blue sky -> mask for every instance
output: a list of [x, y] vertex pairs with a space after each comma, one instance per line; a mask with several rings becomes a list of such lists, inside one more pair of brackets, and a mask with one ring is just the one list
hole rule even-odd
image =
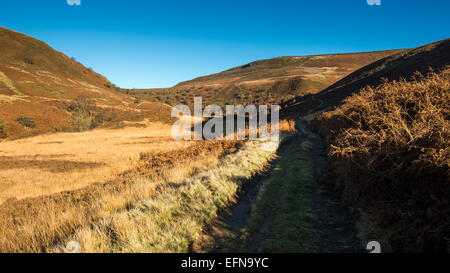
[[276, 1], [254, 0], [159, 0], [81, 0], [81, 6], [69, 6], [65, 0], [2, 0], [1, 7], [0, 25], [35, 37], [102, 74], [121, 87], [130, 88], [168, 87], [182, 81], [217, 72], [256, 60], [280, 56], [354, 52], [413, 47], [450, 37], [450, 0], [381, 0], [381, 6], [369, 6], [366, 0], [280, 0]]

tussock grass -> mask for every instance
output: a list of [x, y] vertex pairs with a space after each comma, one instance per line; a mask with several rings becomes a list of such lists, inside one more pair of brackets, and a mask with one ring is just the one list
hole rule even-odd
[[96, 130], [77, 134], [65, 133], [38, 136], [24, 140], [6, 141], [0, 143], [1, 154], [0, 159], [0, 204], [11, 198], [20, 199], [52, 194], [64, 191], [73, 191], [97, 183], [108, 181], [121, 173], [138, 165], [141, 153], [162, 153], [191, 146], [192, 142], [184, 142], [174, 141], [171, 137], [171, 126], [159, 123], [152, 123], [143, 128], [127, 128], [119, 130]]
[[[173, 170], [153, 181], [142, 178], [134, 183], [146, 189], [151, 185], [152, 194], [136, 202], [129, 204], [125, 209], [113, 211], [93, 223], [79, 227], [69, 239], [80, 243], [83, 252], [185, 252], [189, 250], [189, 245], [199, 234], [203, 226], [216, 215], [217, 211], [237, 190], [242, 183], [263, 169], [276, 150], [278, 144], [270, 142], [261, 149], [261, 141], [247, 142], [237, 153], [228, 155], [216, 166], [200, 172], [189, 178], [175, 175], [178, 170]], [[65, 252], [65, 240], [62, 244], [46, 249], [52, 252]]]
[[[69, 237], [77, 229], [91, 224], [115, 212], [132, 207], [137, 201], [150, 199], [162, 183], [175, 185], [184, 179], [199, 172], [216, 165], [223, 155], [234, 151], [242, 145], [238, 142], [206, 142], [200, 141], [191, 143], [189, 147], [166, 152], [147, 152], [154, 157], [145, 156], [145, 153], [137, 155], [141, 158], [136, 167], [122, 173], [116, 177], [100, 183], [93, 183], [80, 189], [19, 200], [11, 199], [0, 206], [0, 252], [42, 252]], [[171, 159], [161, 161], [162, 158]]]

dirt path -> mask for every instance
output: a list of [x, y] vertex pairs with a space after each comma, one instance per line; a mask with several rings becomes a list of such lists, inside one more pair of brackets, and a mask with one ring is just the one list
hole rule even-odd
[[[321, 216], [318, 220], [316, 224], [317, 229], [320, 235], [320, 239], [317, 243], [317, 248], [319, 252], [330, 252], [334, 253], [351, 252], [363, 252], [362, 243], [358, 237], [354, 220], [349, 211], [333, 193], [331, 189], [324, 185], [319, 183], [317, 188], [314, 193], [314, 199], [315, 208]], [[314, 151], [315, 167], [315, 176], [319, 177], [327, 162], [326, 151], [326, 146], [322, 140], [320, 140]], [[321, 138], [317, 135], [316, 135], [319, 139]]]
[[[352, 218], [347, 209], [335, 198], [327, 187], [316, 182], [327, 159], [325, 155], [325, 146], [318, 136], [311, 132], [306, 123], [298, 122], [299, 134], [288, 138], [280, 147], [277, 154], [279, 158], [272, 162], [266, 173], [262, 174], [246, 184], [246, 186], [228, 206], [220, 211], [219, 216], [204, 228], [202, 236], [192, 245], [191, 250], [195, 252], [319, 252], [361, 252], [361, 244], [357, 236]], [[287, 166], [292, 162], [296, 165], [295, 158], [304, 157], [306, 153], [311, 163], [313, 176], [311, 185], [303, 184], [302, 177], [294, 177], [294, 185], [290, 185], [289, 191], [300, 191], [299, 199], [305, 199], [304, 207], [299, 209], [299, 215], [293, 208], [292, 215], [284, 209], [289, 198], [283, 195], [282, 190], [270, 198], [270, 206], [266, 209], [257, 226], [249, 220], [259, 212], [254, 209], [261, 205], [256, 202], [259, 195], [269, 194], [270, 184], [262, 191], [266, 184], [278, 182], [281, 186], [292, 180], [292, 172]], [[283, 238], [291, 236], [282, 228], [284, 219], [294, 218], [302, 219], [301, 214], [307, 211], [307, 224], [294, 231], [297, 239], [289, 239], [298, 241], [298, 248], [293, 244], [287, 243], [284, 249]], [[287, 214], [279, 216], [281, 210]], [[296, 153], [296, 149], [302, 152], [302, 154]], [[296, 190], [295, 183], [299, 186]]]
[[256, 249], [259, 240], [256, 238], [253, 239], [253, 245], [246, 247], [241, 237], [241, 230], [246, 226], [252, 210], [252, 207], [262, 187], [269, 178], [272, 170], [283, 156], [293, 144], [290, 140], [281, 145], [277, 152], [275, 159], [270, 162], [270, 164], [265, 171], [246, 183], [244, 186], [229, 203], [230, 204], [220, 210], [217, 217], [203, 229], [203, 233], [199, 239], [192, 244], [191, 249], [192, 252], [212, 252], [216, 253], [227, 252], [240, 252], [244, 251], [253, 252], [257, 252]]

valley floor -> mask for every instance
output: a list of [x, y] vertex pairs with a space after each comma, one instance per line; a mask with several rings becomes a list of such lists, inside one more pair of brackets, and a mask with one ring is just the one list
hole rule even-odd
[[250, 181], [238, 197], [213, 220], [205, 229], [201, 237], [192, 245], [191, 252], [264, 252], [268, 253], [305, 252], [329, 252], [333, 253], [352, 252], [362, 252], [362, 245], [358, 237], [353, 218], [347, 209], [337, 200], [333, 196], [330, 189], [318, 182], [322, 167], [326, 160], [325, 153], [325, 148], [319, 136], [313, 134], [306, 123], [298, 122], [298, 134], [289, 136], [281, 146], [277, 153], [277, 159], [273, 160], [270, 167], [265, 174]]
[[171, 136], [171, 125], [159, 123], [150, 123], [144, 128], [137, 128], [129, 127], [117, 130], [107, 129], [99, 129], [92, 131], [80, 133], [62, 133], [38, 136], [30, 138], [11, 141], [0, 142], [0, 204], [9, 199], [13, 198], [17, 200], [79, 189], [94, 183], [104, 182], [137, 165], [140, 158], [140, 153], [160, 153], [189, 147], [193, 142], [179, 141], [174, 141]]
[[[79, 243], [83, 252], [212, 252], [354, 252], [360, 249], [353, 223], [346, 209], [331, 197], [327, 189], [317, 183], [321, 165], [324, 161], [322, 141], [309, 130], [306, 123], [298, 122], [296, 133], [287, 136], [280, 149], [278, 143], [263, 140], [242, 142], [231, 141], [205, 141], [175, 142], [168, 138], [168, 129], [158, 125], [141, 128], [127, 128], [119, 130], [99, 130], [77, 134], [58, 134], [2, 143], [0, 163], [7, 167], [0, 174], [12, 180], [16, 178], [16, 183], [4, 184], [2, 193], [10, 193], [9, 199], [0, 206], [0, 252], [68, 252], [67, 244], [72, 241]], [[102, 168], [123, 172], [105, 180], [76, 177], [73, 173], [102, 174]], [[10, 186], [18, 185], [35, 193], [27, 195]], [[88, 171], [79, 166], [88, 160], [93, 164]], [[61, 188], [68, 181], [68, 186], [63, 192]], [[25, 180], [20, 173], [30, 178]], [[16, 171], [8, 175], [7, 170]], [[67, 179], [59, 180], [58, 175]], [[229, 215], [224, 211], [230, 209]]]

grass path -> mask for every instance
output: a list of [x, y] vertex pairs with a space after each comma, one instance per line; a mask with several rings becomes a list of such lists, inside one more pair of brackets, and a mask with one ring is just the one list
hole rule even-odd
[[298, 135], [289, 136], [278, 151], [279, 159], [273, 162], [270, 173], [251, 182], [254, 186], [246, 192], [216, 220], [207, 227], [202, 242], [197, 243], [193, 250], [201, 252], [273, 252], [277, 253], [294, 252], [359, 252], [361, 244], [357, 238], [352, 217], [339, 201], [334, 199], [327, 188], [317, 182], [322, 165], [326, 162], [323, 144], [318, 136], [311, 132], [306, 123], [297, 122]]

